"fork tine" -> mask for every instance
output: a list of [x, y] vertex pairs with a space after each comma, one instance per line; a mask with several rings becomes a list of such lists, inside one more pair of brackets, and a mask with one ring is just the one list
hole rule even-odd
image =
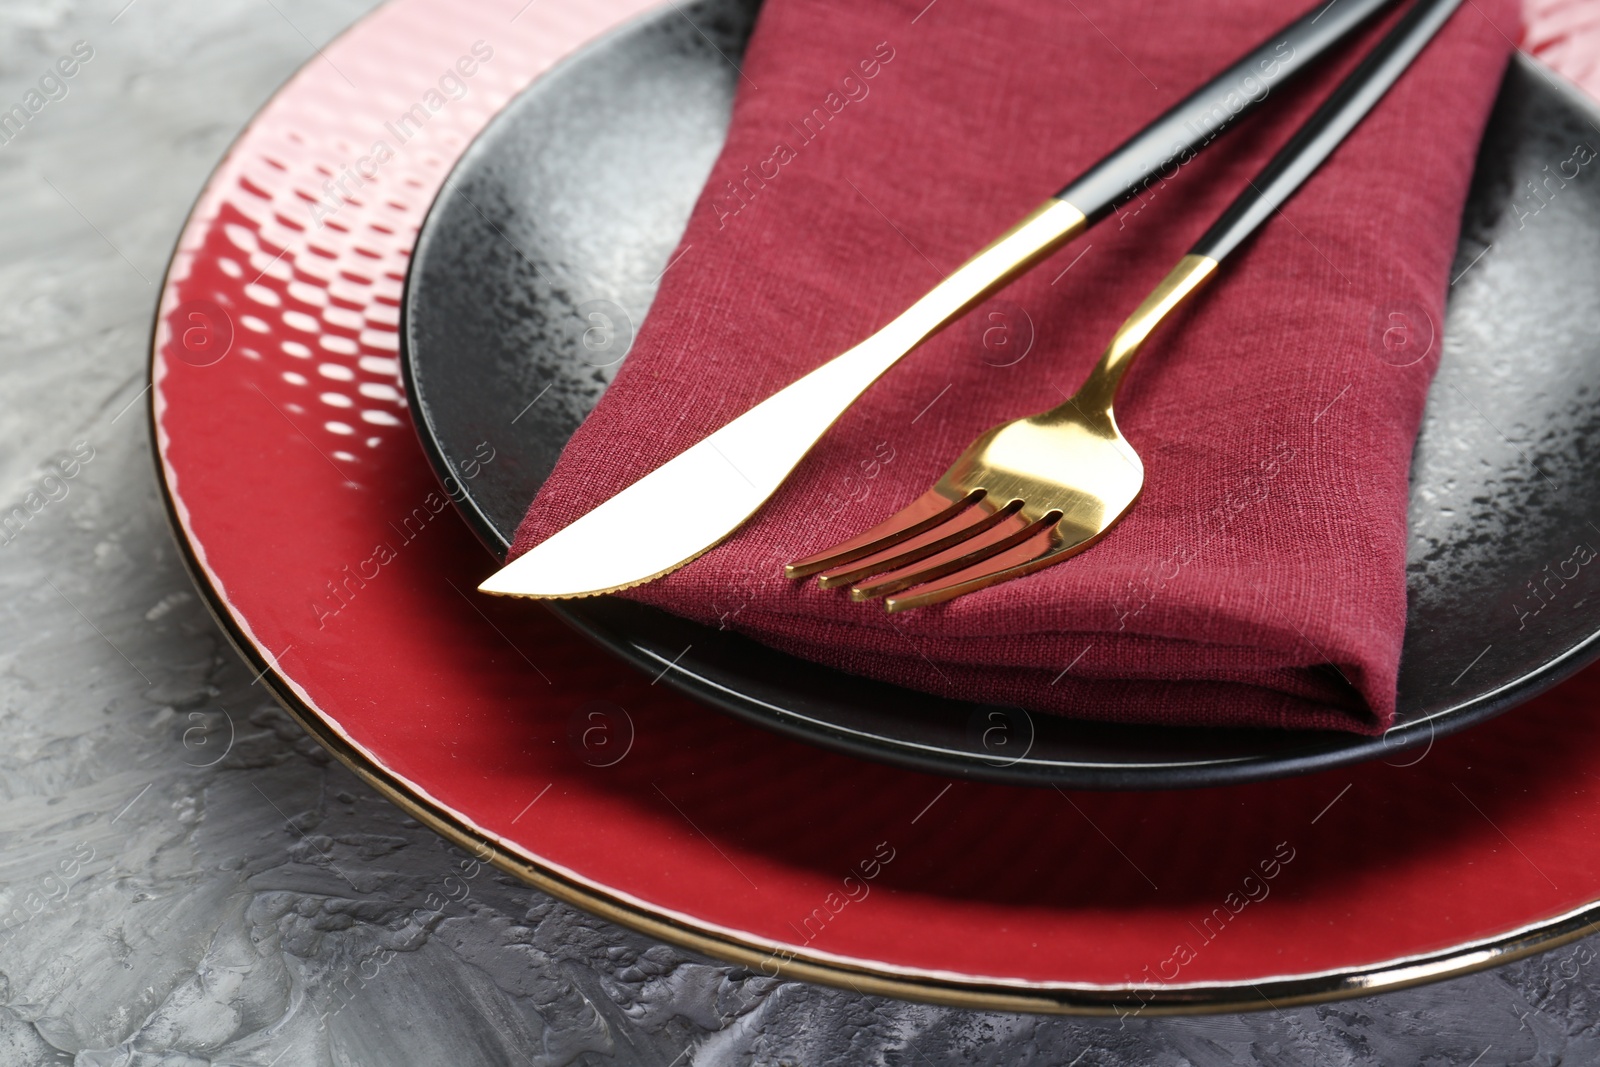
[[990, 511], [987, 506], [971, 507], [942, 524], [889, 548], [840, 567], [823, 572], [819, 577], [819, 585], [826, 589], [851, 584], [872, 574], [898, 570], [912, 563], [929, 558], [985, 534], [1020, 510], [1024, 504], [1021, 500], [1014, 500], [998, 511]]
[[963, 569], [918, 586], [905, 595], [890, 595], [884, 603], [889, 613], [933, 605], [1007, 581], [1027, 575], [1077, 555], [1097, 543], [1107, 531], [1089, 537], [1068, 535], [1064, 538], [1059, 528], [1048, 528], [1028, 539], [1019, 539], [1011, 549]]
[[907, 506], [883, 522], [854, 537], [839, 543], [831, 548], [786, 565], [784, 571], [787, 578], [803, 578], [895, 547], [958, 516], [984, 497], [984, 490], [974, 490], [956, 501], [932, 488]]
[[1049, 531], [1060, 518], [1060, 512], [1051, 512], [1039, 520], [1029, 521], [1019, 510], [1007, 517], [976, 544], [966, 543], [958, 545], [940, 554], [880, 576], [876, 581], [852, 587], [851, 594], [853, 600], [862, 601], [893, 594], [969, 569], [999, 555], [1007, 553], [1037, 538], [1048, 537]]

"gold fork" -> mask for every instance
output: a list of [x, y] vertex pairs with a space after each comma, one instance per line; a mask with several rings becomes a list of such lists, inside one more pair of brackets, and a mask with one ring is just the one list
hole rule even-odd
[[885, 522], [826, 551], [785, 566], [786, 576], [800, 579], [817, 573], [824, 588], [854, 583], [875, 573], [879, 577], [851, 589], [856, 601], [885, 596], [889, 612], [936, 603], [1041, 569], [1093, 546], [1131, 508], [1143, 487], [1144, 469], [1137, 454], [1117, 427], [1112, 406], [1119, 383], [1144, 341], [1159, 323], [1213, 273], [1219, 262], [1210, 256], [1189, 254], [1123, 324], [1077, 394], [1054, 409], [992, 428], [975, 440], [928, 492]]
[[930, 490], [882, 524], [824, 551], [785, 566], [791, 579], [818, 575], [823, 588], [849, 584], [856, 601], [884, 597], [889, 612], [931, 605], [1032, 573], [1091, 548], [1132, 508], [1144, 485], [1143, 464], [1116, 424], [1113, 406], [1118, 387], [1138, 351], [1157, 326], [1213, 275], [1220, 262], [1290, 196], [1370, 110], [1460, 4], [1460, 0], [1419, 0], [1304, 124], [1189, 252], [1123, 323], [1075, 396], [1047, 412], [994, 427], [975, 440]]

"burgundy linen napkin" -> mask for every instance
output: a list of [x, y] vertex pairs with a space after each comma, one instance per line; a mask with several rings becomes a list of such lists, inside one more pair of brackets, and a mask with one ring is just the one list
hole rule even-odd
[[[845, 670], [935, 693], [1090, 718], [1167, 724], [1317, 727], [1376, 733], [1391, 725], [1406, 605], [1404, 572], [1409, 459], [1440, 345], [1443, 299], [1477, 145], [1517, 28], [1512, 0], [1476, 0], [1463, 6], [1365, 123], [1179, 318], [1156, 335], [1129, 375], [1116, 410], [1147, 471], [1143, 498], [1103, 543], [1067, 563], [940, 606], [897, 614], [782, 577], [781, 566], [867, 528], [919, 496], [984, 428], [1055, 405], [1077, 388], [1113, 331], [1375, 38], [1316, 70], [1138, 200], [906, 358], [853, 406], [764, 509], [729, 541], [679, 572], [623, 594]], [[1274, 1], [768, 0], [749, 48], [729, 137], [625, 365], [530, 507], [512, 550], [517, 555], [759, 401], [876, 330], [994, 236], [1295, 12]]]

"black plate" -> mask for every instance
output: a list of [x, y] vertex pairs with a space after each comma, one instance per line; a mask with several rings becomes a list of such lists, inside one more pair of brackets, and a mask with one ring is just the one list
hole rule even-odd
[[[1575, 145], [1600, 146], [1600, 110], [1533, 60], [1519, 56], [1509, 68], [1478, 163], [1455, 267], [1441, 363], [1413, 461], [1408, 580], [1410, 608], [1399, 688], [1399, 724], [1381, 739], [1322, 732], [1153, 728], [1083, 723], [952, 701], [840, 673], [616, 597], [554, 603], [552, 608], [600, 643], [707, 703], [774, 729], [866, 757], [951, 775], [1023, 784], [1122, 789], [1192, 786], [1268, 778], [1383, 756], [1401, 764], [1421, 757], [1397, 754], [1497, 714], [1572, 673], [1600, 652], [1599, 562], [1579, 563], [1600, 540], [1588, 507], [1600, 497], [1600, 195], [1600, 158], [1573, 164]], [[662, 9], [597, 42], [534, 83], [501, 112], [462, 157], [419, 235], [404, 301], [402, 343], [414, 420], [437, 471], [464, 484], [463, 515], [498, 556], [563, 445], [603, 392], [647, 307], [725, 134], [740, 58], [757, 5], [746, 0], [712, 0]], [[497, 448], [497, 459], [469, 481], [460, 474], [484, 440]], [[1574, 171], [1537, 198], [1525, 182]]]

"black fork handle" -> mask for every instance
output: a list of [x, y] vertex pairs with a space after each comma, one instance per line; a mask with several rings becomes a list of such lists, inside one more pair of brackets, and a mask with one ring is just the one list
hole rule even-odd
[[1093, 225], [1123, 203], [1135, 197], [1152, 182], [1184, 163], [1236, 120], [1254, 109], [1272, 90], [1287, 83], [1376, 13], [1395, 0], [1318, 0], [1314, 9], [1274, 34], [1142, 130], [1055, 195], [1085, 214], [1087, 225]]
[[1459, 7], [1461, 0], [1418, 0], [1319, 107], [1194, 246], [1190, 253], [1220, 261], [1249, 236], [1296, 191], [1370, 111]]

